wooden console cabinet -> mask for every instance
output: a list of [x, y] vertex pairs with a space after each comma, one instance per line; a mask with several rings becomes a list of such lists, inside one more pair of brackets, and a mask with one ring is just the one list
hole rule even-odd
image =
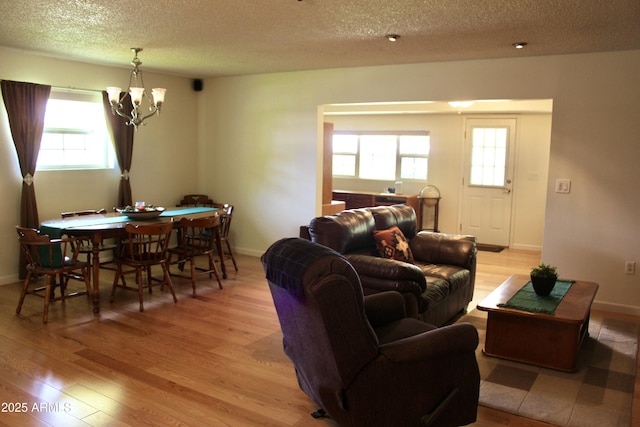
[[421, 205], [417, 195], [408, 195], [384, 193], [360, 192], [333, 190], [332, 196], [333, 200], [345, 201], [345, 209], [352, 209], [368, 207], [392, 205], [397, 204], [406, 204], [412, 206], [416, 212], [418, 224], [422, 224]]

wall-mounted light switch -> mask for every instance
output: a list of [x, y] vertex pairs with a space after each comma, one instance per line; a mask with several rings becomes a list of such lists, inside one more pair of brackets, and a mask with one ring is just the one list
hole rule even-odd
[[634, 275], [635, 273], [635, 261], [626, 261], [625, 264], [625, 274], [630, 275]]
[[556, 179], [555, 188], [556, 193], [563, 193], [567, 194], [570, 193], [571, 189], [571, 180], [569, 179]]

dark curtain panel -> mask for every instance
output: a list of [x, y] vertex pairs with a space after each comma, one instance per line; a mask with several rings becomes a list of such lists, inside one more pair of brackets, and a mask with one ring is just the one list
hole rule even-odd
[[[43, 132], [45, 111], [51, 88], [51, 86], [3, 80], [0, 84], [5, 107], [7, 111], [11, 133], [16, 150], [23, 179], [21, 198], [20, 225], [24, 227], [39, 228], [39, 220], [33, 179], [34, 175]], [[24, 278], [26, 273], [26, 260], [21, 250], [20, 256], [19, 273], [20, 278]]]
[[[132, 164], [133, 146], [135, 127], [127, 124], [125, 119], [120, 116], [112, 114], [107, 92], [103, 90], [103, 101], [107, 126], [114, 145], [118, 162], [121, 172], [121, 177], [118, 194], [118, 198], [116, 206], [121, 207], [133, 205], [129, 172]], [[125, 106], [131, 103], [129, 94], [127, 94], [124, 100]]]

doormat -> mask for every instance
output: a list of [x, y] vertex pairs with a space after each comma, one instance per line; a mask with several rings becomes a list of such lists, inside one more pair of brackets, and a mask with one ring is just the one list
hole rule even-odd
[[478, 330], [480, 341], [476, 354], [481, 373], [480, 396], [480, 405], [559, 426], [594, 427], [616, 427], [631, 426], [632, 404], [636, 371], [639, 324], [592, 314], [589, 327], [589, 335], [580, 349], [577, 372], [567, 373], [486, 356], [481, 352], [485, 341], [486, 313], [474, 309], [458, 321], [472, 323]]
[[477, 244], [476, 246], [478, 250], [492, 252], [498, 253], [505, 249], [506, 248], [502, 246], [483, 244]]

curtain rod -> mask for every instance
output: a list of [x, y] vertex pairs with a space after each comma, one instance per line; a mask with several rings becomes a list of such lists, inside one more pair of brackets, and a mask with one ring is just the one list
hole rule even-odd
[[69, 86], [66, 87], [52, 86], [52, 89], [60, 90], [75, 91], [80, 91], [97, 93], [101, 93], [104, 91], [102, 90], [90, 89], [73, 87]]

